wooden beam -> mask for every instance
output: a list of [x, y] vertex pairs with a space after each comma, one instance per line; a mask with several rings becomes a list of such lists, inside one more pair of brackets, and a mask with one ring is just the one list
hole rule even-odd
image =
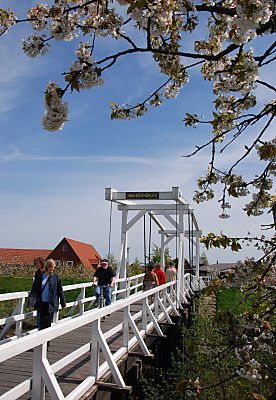
[[157, 334], [149, 333], [146, 334], [147, 337], [152, 337], [159, 338], [162, 339], [160, 338], [164, 339], [167, 339], [167, 335], [162, 335], [162, 336]]
[[136, 357], [142, 360], [143, 361], [150, 361], [154, 359], [154, 354], [145, 355], [145, 354], [138, 352], [128, 352], [128, 356], [131, 357]]
[[122, 387], [122, 388], [113, 383], [111, 383], [103, 382], [99, 380], [100, 381], [96, 381], [96, 383], [98, 390], [111, 392], [115, 393], [130, 394], [132, 391], [132, 386], [126, 386]]

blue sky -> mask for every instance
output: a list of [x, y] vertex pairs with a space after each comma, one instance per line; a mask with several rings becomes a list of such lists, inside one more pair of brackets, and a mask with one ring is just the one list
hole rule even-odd
[[[114, 68], [104, 75], [105, 82], [104, 86], [66, 96], [70, 108], [69, 120], [62, 131], [50, 133], [43, 130], [40, 123], [43, 112], [43, 93], [48, 82], [54, 80], [61, 84], [63, 80], [61, 73], [68, 70], [74, 56], [74, 43], [55, 43], [47, 56], [34, 59], [27, 58], [21, 49], [21, 38], [27, 35], [28, 27], [19, 25], [0, 38], [0, 119], [1, 123], [0, 140], [0, 247], [27, 248], [52, 248], [65, 236], [93, 244], [102, 255], [107, 254], [108, 238], [109, 203], [104, 200], [104, 187], [114, 187], [121, 191], [150, 190], [168, 191], [174, 186], [180, 186], [183, 195], [194, 209], [203, 233], [223, 231], [225, 234], [243, 236], [249, 231], [257, 236], [260, 232], [260, 223], [270, 223], [270, 217], [247, 217], [240, 207], [251, 198], [233, 201], [230, 220], [219, 220], [220, 209], [216, 199], [212, 202], [199, 205], [192, 202], [197, 177], [205, 173], [210, 157], [207, 151], [188, 159], [180, 156], [191, 152], [195, 145], [204, 143], [210, 134], [207, 128], [185, 128], [182, 120], [187, 112], [196, 112], [206, 116], [210, 114], [211, 86], [202, 80], [198, 71], [191, 72], [190, 83], [177, 100], [171, 100], [158, 109], [153, 109], [142, 118], [130, 121], [110, 121], [110, 101], [120, 104], [138, 102], [167, 78], [159, 76], [150, 56], [126, 57], [118, 61]], [[210, 263], [218, 261], [230, 262], [249, 256], [257, 256], [255, 248], [245, 248], [241, 253], [233, 253], [228, 250], [212, 250], [208, 252], [202, 248], [207, 254]], [[142, 239], [142, 225], [129, 234], [130, 260], [136, 257], [143, 258]], [[120, 224], [120, 213], [114, 209], [113, 218], [111, 251], [115, 256], [119, 256]], [[233, 146], [230, 153], [224, 155], [218, 165], [223, 169], [244, 151], [240, 142]], [[251, 156], [241, 170], [246, 174], [259, 168], [259, 161]], [[96, 50], [100, 57], [112, 50], [110, 41], [99, 40]], [[269, 82], [273, 84], [272, 70], [268, 67], [264, 73]], [[269, 99], [269, 91], [263, 90], [258, 93], [264, 99]], [[256, 127], [248, 133], [244, 145], [254, 135]], [[8, 2], [0, 0], [0, 7], [5, 7]], [[155, 233], [153, 241], [159, 245]], [[267, 137], [272, 136], [271, 130]]]

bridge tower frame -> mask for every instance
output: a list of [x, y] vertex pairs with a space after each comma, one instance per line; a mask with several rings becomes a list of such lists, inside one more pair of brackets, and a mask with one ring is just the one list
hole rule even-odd
[[[118, 210], [122, 212], [121, 233], [121, 244], [119, 261], [116, 273], [117, 277], [122, 278], [126, 278], [128, 239], [128, 232], [142, 217], [148, 213], [153, 221], [159, 228], [158, 232], [161, 236], [161, 262], [162, 268], [164, 271], [164, 252], [166, 247], [171, 240], [175, 238], [178, 240], [178, 272], [179, 290], [183, 292], [182, 287], [184, 280], [185, 269], [184, 264], [184, 239], [187, 238], [191, 246], [195, 246], [195, 271], [197, 280], [199, 279], [200, 237], [202, 233], [199, 226], [193, 210], [187, 201], [183, 198], [179, 187], [172, 187], [172, 191], [160, 192], [121, 192], [113, 188], [105, 188], [105, 199], [118, 204]], [[172, 229], [167, 229], [158, 219], [159, 215], [163, 216], [167, 222], [171, 225]], [[186, 214], [190, 219], [191, 223], [189, 230], [185, 229], [184, 218]], [[135, 211], [136, 215], [129, 220], [128, 219], [130, 211]], [[169, 200], [171, 203], [164, 203]], [[136, 200], [140, 203], [135, 202]]]

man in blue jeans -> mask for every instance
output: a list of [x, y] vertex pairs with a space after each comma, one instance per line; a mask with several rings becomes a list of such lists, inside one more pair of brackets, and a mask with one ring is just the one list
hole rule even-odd
[[114, 272], [110, 266], [109, 267], [108, 261], [107, 259], [103, 259], [101, 263], [101, 266], [98, 267], [95, 272], [93, 278], [93, 283], [95, 286], [97, 280], [98, 282], [95, 293], [96, 299], [97, 304], [99, 304], [99, 298], [101, 294], [101, 287], [105, 286], [104, 290], [105, 294], [105, 304], [106, 306], [111, 304], [112, 298], [112, 289], [115, 282], [115, 276]]

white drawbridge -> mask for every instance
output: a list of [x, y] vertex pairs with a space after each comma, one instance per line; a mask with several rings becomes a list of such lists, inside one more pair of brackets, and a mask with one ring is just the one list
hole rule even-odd
[[[105, 199], [118, 204], [118, 210], [122, 212], [121, 237], [121, 247], [120, 256], [117, 273], [118, 277], [125, 279], [126, 275], [128, 240], [128, 232], [138, 221], [148, 213], [153, 221], [159, 229], [160, 238], [161, 260], [162, 268], [164, 271], [164, 252], [166, 247], [172, 239], [178, 240], [178, 285], [180, 292], [183, 292], [184, 273], [191, 271], [185, 271], [184, 261], [185, 257], [185, 252], [184, 239], [188, 240], [189, 248], [195, 248], [195, 277], [199, 280], [199, 269], [200, 247], [199, 241], [201, 233], [193, 210], [186, 200], [182, 197], [179, 187], [172, 187], [172, 190], [168, 192], [156, 192], [152, 191], [142, 192], [120, 192], [113, 188], [105, 188]], [[134, 216], [129, 217], [130, 212], [135, 212]], [[159, 218], [162, 217], [162, 222]]]

